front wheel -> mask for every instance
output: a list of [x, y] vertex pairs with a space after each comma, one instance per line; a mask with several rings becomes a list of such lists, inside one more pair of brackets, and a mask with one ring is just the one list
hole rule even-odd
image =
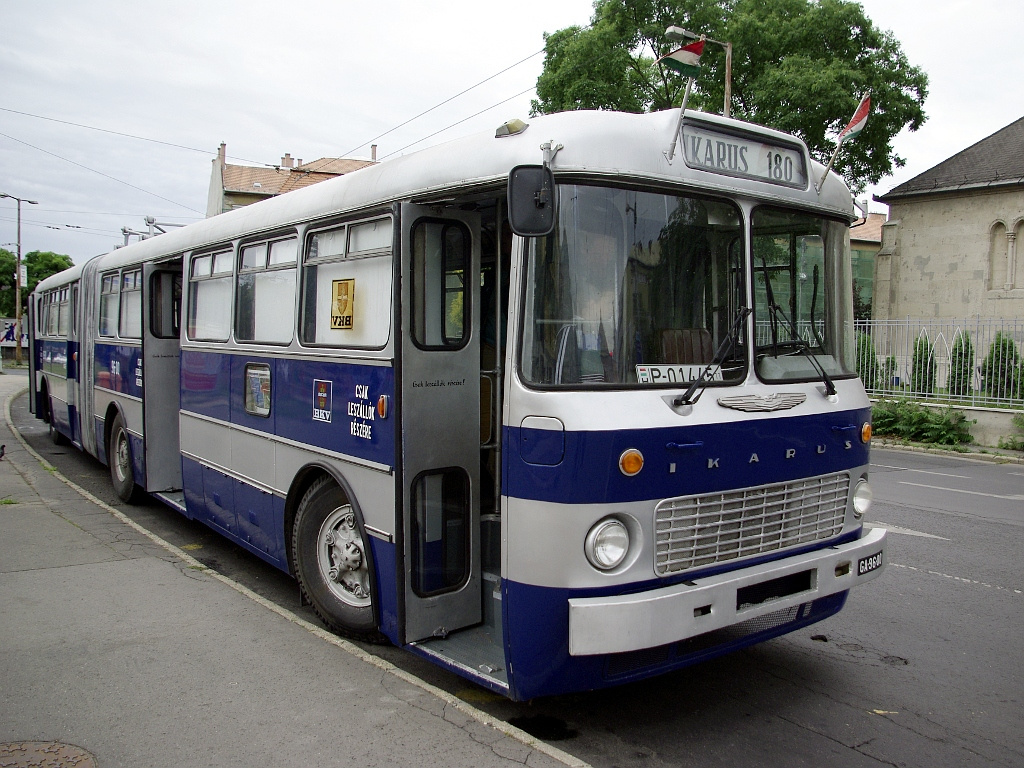
[[133, 466], [130, 439], [124, 424], [122, 416], [118, 414], [113, 421], [108, 448], [108, 459], [112, 484], [119, 498], [128, 503], [136, 503], [141, 500], [143, 494], [142, 489], [134, 482]]
[[370, 575], [372, 566], [365, 537], [355, 511], [341, 488], [329, 477], [323, 477], [312, 485], [302, 498], [297, 511], [292, 543], [296, 575], [303, 593], [325, 625], [340, 634], [369, 642], [382, 642], [386, 639], [377, 631]]

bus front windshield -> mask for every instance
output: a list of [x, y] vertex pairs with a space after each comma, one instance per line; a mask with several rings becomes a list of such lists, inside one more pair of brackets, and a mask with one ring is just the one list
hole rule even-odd
[[754, 211], [751, 220], [757, 374], [765, 382], [820, 379], [853, 374], [852, 299], [852, 274], [848, 252], [848, 228], [845, 223], [806, 213], [760, 206]]
[[741, 381], [746, 374], [744, 328], [737, 320], [743, 310], [745, 277], [742, 221], [739, 209], [731, 203], [696, 197], [595, 186], [563, 184], [559, 186], [557, 227], [551, 235], [528, 242], [523, 330], [519, 364], [524, 381], [539, 387], [575, 387], [684, 385], [715, 361], [708, 383]]

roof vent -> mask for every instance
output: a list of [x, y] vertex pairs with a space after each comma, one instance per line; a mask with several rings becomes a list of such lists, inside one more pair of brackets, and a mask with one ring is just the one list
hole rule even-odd
[[519, 134], [526, 130], [529, 124], [519, 119], [513, 119], [503, 124], [496, 130], [495, 137], [498, 138]]

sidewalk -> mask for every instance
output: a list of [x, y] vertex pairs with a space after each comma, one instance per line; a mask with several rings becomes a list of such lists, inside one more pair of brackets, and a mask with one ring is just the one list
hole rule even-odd
[[[87, 753], [101, 767], [272, 766], [392, 766], [429, 765], [480, 767], [585, 765], [579, 761], [418, 680], [209, 571], [185, 553], [150, 538], [101, 502], [88, 500], [25, 448], [11, 431], [7, 417], [0, 421], [0, 442], [6, 446], [0, 474], [0, 765], [88, 766], [67, 755]], [[27, 385], [27, 376], [9, 370], [0, 376], [0, 404]], [[53, 741], [72, 746], [43, 752]]]

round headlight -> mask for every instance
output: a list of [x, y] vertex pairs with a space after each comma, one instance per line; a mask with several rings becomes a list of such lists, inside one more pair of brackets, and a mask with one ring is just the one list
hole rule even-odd
[[629, 548], [629, 534], [624, 524], [615, 519], [605, 519], [594, 526], [588, 533], [585, 544], [585, 552], [588, 559], [593, 566], [601, 570], [611, 570], [621, 564], [625, 558]]
[[858, 520], [865, 515], [870, 508], [873, 498], [873, 493], [869, 483], [863, 479], [858, 482], [853, 497], [854, 514]]

